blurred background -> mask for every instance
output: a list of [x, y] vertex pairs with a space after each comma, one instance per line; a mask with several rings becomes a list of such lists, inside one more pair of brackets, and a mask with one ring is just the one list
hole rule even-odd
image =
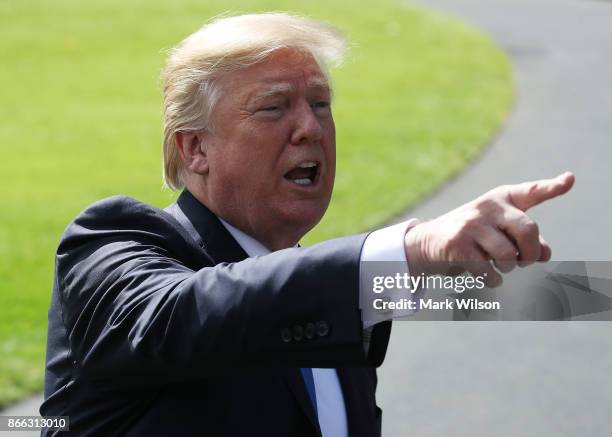
[[[108, 195], [125, 194], [163, 208], [177, 196], [162, 186], [160, 73], [167, 50], [217, 14], [281, 10], [311, 16], [339, 27], [353, 43], [344, 67], [332, 72], [335, 90], [334, 115], [337, 124], [338, 172], [333, 201], [325, 220], [306, 237], [306, 243], [365, 230], [409, 216], [429, 219], [499, 184], [552, 176], [569, 168], [577, 174], [577, 185], [569, 196], [533, 211], [558, 260], [605, 260], [609, 236], [609, 198], [612, 126], [611, 2], [590, 0], [435, 0], [416, 3], [374, 0], [358, 5], [350, 1], [147, 1], [5, 0], [0, 3], [0, 168], [4, 183], [0, 187], [4, 206], [0, 211], [0, 404], [3, 413], [36, 414], [43, 377], [47, 310], [53, 282], [53, 255], [63, 229], [87, 205]], [[607, 324], [550, 323], [458, 324], [397, 322], [386, 362], [380, 369], [379, 402], [384, 410], [384, 435], [607, 435], [612, 386], [607, 380], [612, 371], [612, 354], [607, 352]]]

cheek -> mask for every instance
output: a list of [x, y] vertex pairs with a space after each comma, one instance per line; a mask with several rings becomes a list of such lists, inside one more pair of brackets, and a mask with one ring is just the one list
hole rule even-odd
[[254, 135], [249, 145], [249, 150], [242, 155], [242, 170], [246, 174], [248, 174], [252, 184], [261, 187], [277, 187], [281, 180], [281, 171], [279, 164], [284, 148], [284, 142], [279, 138], [284, 138], [280, 129], [271, 126], [268, 131], [268, 135]]
[[328, 137], [329, 139], [326, 144], [326, 151], [328, 162], [330, 168], [330, 172], [332, 175], [335, 173], [336, 153], [335, 131], [332, 124], [331, 131]]
[[233, 181], [234, 189], [239, 192], [245, 202], [261, 201], [270, 195], [270, 193], [277, 189], [278, 177], [274, 171], [274, 167], [270, 165], [270, 160], [262, 154], [243, 154], [232, 166], [230, 172], [225, 176]]
[[335, 124], [333, 118], [330, 118], [324, 125], [324, 136], [326, 140], [326, 142], [332, 150], [333, 153], [335, 153], [336, 135], [335, 128]]

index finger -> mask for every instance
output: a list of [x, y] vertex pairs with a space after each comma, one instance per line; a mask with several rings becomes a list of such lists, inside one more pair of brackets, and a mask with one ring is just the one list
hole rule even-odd
[[570, 190], [574, 183], [575, 179], [574, 175], [570, 172], [566, 172], [552, 179], [545, 179], [523, 183], [511, 186], [509, 189], [509, 195], [511, 203], [522, 211], [524, 211], [545, 201], [566, 193]]

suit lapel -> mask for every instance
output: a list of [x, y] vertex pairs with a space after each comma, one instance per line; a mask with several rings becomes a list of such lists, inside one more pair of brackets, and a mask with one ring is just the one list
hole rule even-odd
[[197, 200], [188, 190], [184, 190], [177, 200], [177, 204], [200, 236], [203, 243], [203, 248], [208, 255], [214, 260], [215, 264], [223, 262], [238, 262], [248, 258], [247, 254], [231, 235], [215, 215], [204, 205]]
[[[197, 200], [188, 190], [184, 190], [179, 197], [176, 202], [185, 216], [199, 235], [202, 243], [202, 248], [215, 264], [226, 262], [239, 262], [249, 257], [247, 254], [215, 215], [204, 205]], [[299, 368], [285, 368], [279, 370], [301, 409], [317, 432], [321, 436], [318, 420]]]

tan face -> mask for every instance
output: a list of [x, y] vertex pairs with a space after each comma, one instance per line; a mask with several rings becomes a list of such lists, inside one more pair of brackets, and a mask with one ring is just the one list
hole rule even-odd
[[276, 52], [260, 63], [225, 75], [220, 81], [221, 96], [213, 111], [210, 131], [203, 134], [202, 143], [208, 166], [204, 176], [206, 204], [220, 217], [257, 239], [273, 250], [292, 246], [321, 219], [330, 201], [335, 173], [335, 127], [331, 111], [331, 97], [327, 81], [312, 57], [296, 51], [283, 50]]

